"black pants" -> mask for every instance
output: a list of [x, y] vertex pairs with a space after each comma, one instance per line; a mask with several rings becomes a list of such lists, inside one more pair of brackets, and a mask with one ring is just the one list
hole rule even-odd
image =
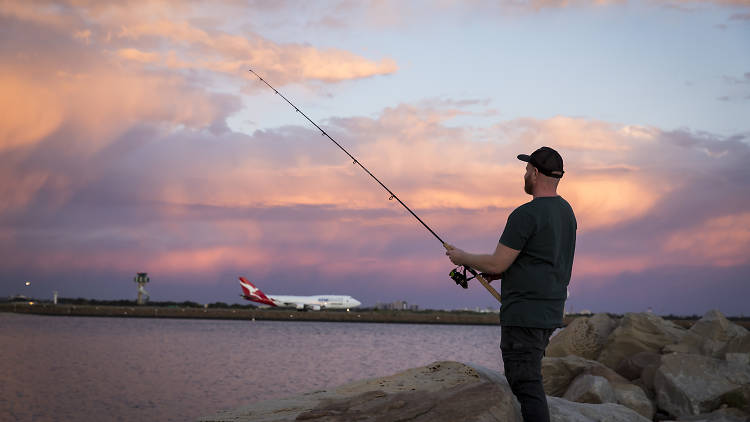
[[549, 411], [542, 382], [541, 361], [553, 330], [549, 329], [508, 326], [501, 326], [501, 342], [500, 346], [504, 363], [505, 375], [510, 385], [512, 391], [520, 403], [524, 422], [550, 422]]

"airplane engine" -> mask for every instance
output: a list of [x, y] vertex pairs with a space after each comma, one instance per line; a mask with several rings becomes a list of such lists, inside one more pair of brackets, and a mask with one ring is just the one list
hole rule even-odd
[[321, 307], [320, 305], [315, 305], [311, 306], [311, 309], [317, 311], [318, 311], [322, 308]]

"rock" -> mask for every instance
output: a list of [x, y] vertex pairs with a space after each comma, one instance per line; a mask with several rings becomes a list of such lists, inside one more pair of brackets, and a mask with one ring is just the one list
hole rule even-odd
[[[688, 330], [688, 334], [677, 344], [665, 346], [664, 353], [675, 352], [700, 354], [723, 359], [727, 352], [743, 352], [743, 347], [745, 353], [750, 352], [750, 333], [744, 328], [731, 322], [719, 310], [713, 310], [708, 312]], [[728, 350], [731, 343], [733, 350]]]
[[542, 371], [544, 387], [546, 394], [559, 397], [563, 396], [574, 379], [583, 374], [593, 375], [606, 378], [611, 384], [622, 383], [628, 383], [628, 380], [619, 375], [615, 372], [596, 361], [588, 360], [578, 356], [571, 356], [562, 357], [545, 357], [542, 361]]
[[691, 416], [687, 416], [680, 419], [680, 421], [703, 422], [746, 422], [750, 421], [750, 415], [737, 409], [725, 408], [709, 413]]
[[641, 375], [640, 381], [644, 388], [644, 390], [648, 395], [651, 399], [655, 397], [655, 388], [654, 381], [656, 372], [660, 364], [659, 365], [649, 366], [645, 367]]
[[650, 387], [646, 386], [642, 379], [639, 378], [631, 382], [635, 385], [641, 388], [649, 399], [653, 402], [655, 401], [655, 395], [653, 389], [653, 387], [649, 388]]
[[616, 398], [614, 390], [606, 378], [598, 376], [584, 374], [579, 376], [572, 382], [563, 396], [564, 399], [571, 401], [582, 403], [590, 403], [594, 404], [609, 403], [616, 403]]
[[562, 357], [570, 355], [576, 355], [588, 359], [595, 360], [598, 356], [607, 340], [608, 337], [617, 325], [617, 321], [606, 314], [597, 314], [589, 318], [581, 317], [575, 318], [567, 327], [551, 338], [548, 346], [546, 350], [546, 356], [553, 357]]
[[456, 362], [437, 362], [430, 365], [411, 369], [386, 377], [358, 381], [330, 389], [303, 394], [283, 399], [262, 402], [199, 419], [203, 422], [277, 422], [301, 420], [336, 422], [353, 421], [392, 421], [399, 420], [422, 421], [502, 421], [521, 422], [520, 406], [513, 395], [504, 377], [497, 372], [476, 366], [471, 366]]
[[736, 363], [744, 365], [750, 365], [750, 354], [744, 353], [726, 353], [725, 360]]
[[553, 422], [650, 422], [651, 420], [645, 418], [636, 412], [624, 406], [612, 403], [600, 404], [592, 404], [571, 402], [561, 398], [555, 397], [547, 397], [550, 410], [550, 420]]
[[726, 349], [726, 353], [743, 353], [750, 356], [750, 335], [741, 336], [735, 337], [728, 341]]
[[564, 358], [544, 358], [542, 362], [542, 372], [545, 391], [548, 395], [562, 397], [566, 394], [572, 382], [582, 375], [591, 375], [604, 378], [608, 381], [615, 393], [615, 401], [628, 407], [645, 416], [653, 413], [653, 405], [643, 390], [637, 386], [629, 383], [628, 380], [596, 361], [587, 360], [577, 356], [568, 356]]
[[623, 318], [620, 324], [610, 335], [607, 342], [597, 360], [610, 368], [618, 368], [623, 360], [640, 352], [650, 352], [659, 353], [665, 345], [678, 343], [686, 334], [687, 330], [650, 313], [628, 313]]
[[[261, 402], [199, 419], [203, 422], [273, 422], [296, 421], [330, 422], [359, 421], [377, 422], [403, 421], [428, 422], [469, 421], [486, 422], [499, 421], [522, 422], [520, 407], [512, 394], [504, 376], [495, 371], [477, 366], [453, 362], [437, 362], [423, 367], [410, 369], [387, 377], [357, 381], [334, 388], [297, 395], [289, 398]], [[557, 397], [547, 397], [552, 422], [648, 422], [649, 420], [627, 407], [613, 403], [597, 404], [574, 403]]]
[[750, 384], [742, 385], [742, 389], [734, 390], [721, 396], [720, 401], [722, 404], [733, 408], [740, 409], [746, 412], [750, 413]]
[[617, 403], [621, 404], [635, 411], [650, 420], [652, 419], [655, 413], [655, 407], [642, 388], [633, 384], [615, 384], [613, 387]]
[[713, 310], [708, 312], [697, 322], [691, 327], [689, 331], [697, 334], [707, 340], [703, 347], [704, 354], [715, 357], [723, 358], [727, 344], [737, 339], [742, 339], [749, 336], [750, 332], [746, 329], [730, 321], [718, 310]]
[[616, 372], [631, 381], [642, 377], [643, 370], [648, 367], [658, 367], [661, 360], [661, 354], [652, 352], [641, 352], [625, 358], [616, 369]]
[[680, 417], [710, 412], [719, 407], [723, 397], [734, 392], [741, 392], [744, 386], [750, 385], [750, 366], [734, 363], [699, 355], [674, 353], [662, 356], [661, 364], [655, 374], [654, 384], [658, 406], [672, 415]]
[[674, 344], [669, 344], [664, 347], [661, 352], [663, 354], [675, 353], [694, 354], [703, 354], [702, 349], [703, 339], [696, 334], [688, 332], [683, 338], [680, 343]]

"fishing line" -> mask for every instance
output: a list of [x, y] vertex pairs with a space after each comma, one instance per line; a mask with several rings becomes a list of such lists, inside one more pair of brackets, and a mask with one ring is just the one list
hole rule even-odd
[[[392, 191], [374, 175], [358, 160], [316, 123], [281, 93], [271, 85], [257, 73], [251, 69], [247, 69], [284, 100], [308, 121], [320, 131], [322, 135], [326, 137], [353, 160], [353, 164], [357, 164], [385, 190], [390, 194], [389, 201], [394, 199], [401, 205], [415, 218], [445, 247], [446, 243]], [[500, 296], [495, 289], [491, 287], [487, 281], [473, 269], [465, 266], [459, 267], [451, 271], [450, 276], [457, 284], [464, 288], [468, 287], [467, 281], [476, 277], [490, 292], [500, 302]], [[467, 278], [466, 273], [467, 271], [471, 273], [473, 277]]]

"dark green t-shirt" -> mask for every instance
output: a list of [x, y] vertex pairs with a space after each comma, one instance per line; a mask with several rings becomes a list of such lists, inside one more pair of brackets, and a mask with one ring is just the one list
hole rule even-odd
[[501, 325], [540, 328], [555, 328], [563, 326], [562, 322], [568, 285], [570, 280], [575, 248], [577, 224], [574, 213], [569, 203], [559, 196], [536, 198], [514, 210], [510, 215], [500, 240], [503, 245], [520, 251], [519, 255], [503, 275], [501, 286], [502, 303], [500, 315]]

